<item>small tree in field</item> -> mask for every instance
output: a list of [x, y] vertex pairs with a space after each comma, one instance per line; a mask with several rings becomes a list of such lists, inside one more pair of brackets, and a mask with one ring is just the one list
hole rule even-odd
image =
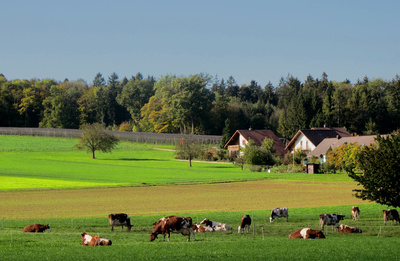
[[391, 135], [387, 137], [383, 137], [377, 136], [375, 146], [363, 147], [361, 151], [357, 156], [359, 167], [363, 172], [362, 174], [357, 174], [352, 171], [348, 175], [364, 187], [362, 189], [354, 189], [355, 197], [365, 200], [375, 201], [380, 204], [396, 207], [400, 207], [400, 135]]
[[180, 158], [189, 160], [189, 167], [192, 167], [192, 163], [191, 165], [192, 159], [193, 159], [199, 156], [202, 152], [200, 144], [190, 135], [185, 136], [187, 137], [181, 138], [180, 144], [179, 142], [176, 146], [176, 153], [179, 159]]
[[111, 152], [114, 147], [118, 144], [118, 139], [113, 135], [107, 133], [102, 125], [98, 123], [92, 124], [87, 124], [82, 127], [83, 133], [80, 137], [78, 143], [74, 146], [79, 150], [85, 150], [92, 153], [92, 159], [95, 159], [95, 151]]

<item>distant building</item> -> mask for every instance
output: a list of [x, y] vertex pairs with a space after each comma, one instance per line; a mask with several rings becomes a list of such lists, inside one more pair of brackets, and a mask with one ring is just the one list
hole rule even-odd
[[261, 146], [261, 145], [266, 138], [268, 138], [274, 141], [273, 147], [277, 155], [283, 157], [286, 152], [284, 143], [270, 130], [237, 130], [232, 136], [229, 140], [224, 147], [229, 151], [229, 156], [238, 155], [241, 146], [243, 149], [250, 140], [254, 141], [257, 146]]
[[324, 139], [329, 138], [336, 138], [351, 137], [351, 134], [347, 132], [344, 128], [338, 127], [333, 128], [321, 128], [303, 129], [299, 130], [293, 138], [287, 145], [285, 149], [292, 152], [299, 149], [305, 151], [307, 154], [313, 151]]
[[338, 147], [344, 144], [347, 144], [356, 143], [362, 146], [367, 146], [375, 142], [376, 135], [368, 135], [366, 136], [355, 136], [339, 138], [327, 138], [322, 141], [308, 156], [309, 157], [317, 157], [319, 158], [321, 163], [326, 162], [326, 153], [330, 147], [333, 150]]

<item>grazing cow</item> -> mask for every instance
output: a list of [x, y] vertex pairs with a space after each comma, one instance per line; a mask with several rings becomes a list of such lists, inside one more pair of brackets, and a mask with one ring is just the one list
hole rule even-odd
[[301, 238], [306, 239], [317, 239], [322, 238], [320, 239], [325, 239], [325, 235], [323, 234], [322, 230], [316, 231], [318, 230], [313, 230], [309, 228], [303, 228], [292, 233], [287, 237], [290, 239], [297, 239]]
[[115, 230], [114, 229], [114, 226], [121, 226], [123, 232], [123, 228], [125, 225], [128, 229], [128, 231], [130, 231], [132, 226], [130, 221], [130, 217], [126, 214], [124, 213], [120, 213], [118, 214], [110, 214], [108, 215], [110, 226], [111, 224], [111, 231]]
[[24, 230], [21, 231], [26, 232], [42, 232], [46, 231], [50, 232], [51, 230], [50, 226], [47, 224], [48, 225], [35, 224], [31, 224], [33, 225], [29, 225], [22, 229]]
[[82, 245], [87, 246], [97, 246], [108, 245], [112, 245], [112, 241], [109, 239], [102, 237], [96, 236], [92, 236], [86, 233], [82, 233], [81, 235], [82, 239]]
[[353, 221], [357, 221], [359, 218], [360, 212], [359, 207], [355, 206], [354, 205], [351, 209], [351, 213]]
[[400, 220], [398, 211], [395, 209], [389, 209], [387, 210], [382, 210], [384, 218], [384, 223], [386, 226], [386, 222], [389, 220], [392, 220], [392, 225], [395, 220], [396, 223], [400, 223]]
[[362, 230], [356, 227], [352, 227], [345, 225], [342, 224], [337, 227], [338, 228], [338, 232], [343, 233], [362, 233]]
[[278, 217], [285, 217], [287, 220], [288, 222], [288, 208], [286, 207], [282, 207], [284, 208], [276, 208], [272, 209], [271, 213], [270, 218], [269, 217], [271, 224], [275, 218], [278, 219], [280, 218]]
[[204, 224], [204, 225], [212, 227], [215, 231], [224, 231], [231, 230], [234, 229], [230, 226], [226, 224], [218, 222], [213, 221], [209, 221], [211, 220], [205, 218], [200, 224]]
[[332, 225], [332, 230], [336, 230], [335, 229], [340, 221], [340, 220], [344, 220], [345, 215], [331, 214], [322, 214], [320, 215], [319, 216], [320, 220], [320, 224], [323, 231], [324, 230], [324, 226], [327, 225]]
[[238, 233], [244, 232], [245, 229], [248, 233], [249, 231], [249, 230], [251, 223], [251, 219], [250, 215], [243, 215], [241, 219], [241, 224], [238, 228]]
[[194, 232], [212, 232], [215, 230], [212, 227], [208, 226], [204, 226], [200, 225], [195, 222], [192, 227]]
[[192, 219], [189, 217], [172, 216], [168, 216], [161, 219], [157, 222], [153, 224], [154, 226], [154, 230], [151, 234], [150, 239], [150, 241], [154, 241], [157, 237], [159, 233], [163, 235], [163, 241], [165, 241], [165, 235], [168, 235], [168, 241], [170, 241], [170, 233], [172, 232], [176, 233], [180, 233], [183, 235], [187, 235], [188, 237], [187, 241], [190, 241], [190, 235], [193, 235], [194, 241], [195, 239], [196, 241], [194, 232], [192, 226]]

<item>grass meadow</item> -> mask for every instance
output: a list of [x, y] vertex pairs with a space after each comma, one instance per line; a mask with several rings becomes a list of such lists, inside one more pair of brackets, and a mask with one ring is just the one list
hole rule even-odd
[[[341, 260], [372, 260], [397, 257], [400, 253], [399, 247], [400, 226], [389, 223], [384, 227], [381, 210], [389, 207], [359, 200], [353, 197], [351, 191], [357, 186], [345, 175], [316, 175], [285, 173], [252, 173], [229, 164], [194, 162], [190, 169], [187, 162], [173, 160], [174, 152], [156, 149], [154, 145], [123, 142], [110, 154], [96, 153], [97, 160], [92, 160], [90, 153], [74, 151], [75, 139], [36, 137], [0, 136], [0, 260], [96, 260], [100, 259], [123, 260], [181, 260], [185, 259], [200, 260], [243, 260], [314, 260], [318, 259]], [[155, 242], [149, 242], [152, 223], [164, 216], [173, 214], [191, 216], [194, 221], [199, 222], [205, 218], [226, 223], [234, 227], [233, 231], [195, 234], [197, 241], [186, 242], [186, 237], [179, 234], [171, 234], [171, 242], [163, 242], [161, 234]], [[322, 213], [339, 213], [347, 215], [341, 223], [362, 228], [363, 234], [340, 234], [327, 227], [326, 240], [290, 240], [286, 237], [295, 230], [306, 227], [319, 229], [318, 216]], [[106, 214], [124, 211], [130, 215], [134, 226], [130, 233], [118, 227], [111, 233]], [[111, 247], [82, 247], [80, 234], [84, 232], [109, 238], [114, 242]], [[289, 222], [281, 220], [270, 223], [268, 219], [270, 209], [279, 206], [289, 206]], [[33, 223], [50, 224], [53, 232], [37, 233], [22, 233], [22, 228]], [[238, 234], [237, 230], [242, 214], [251, 214], [253, 221], [250, 233]], [[360, 220], [355, 222], [350, 219], [350, 207], [357, 204], [361, 210]], [[161, 149], [173, 149], [164, 145]]]

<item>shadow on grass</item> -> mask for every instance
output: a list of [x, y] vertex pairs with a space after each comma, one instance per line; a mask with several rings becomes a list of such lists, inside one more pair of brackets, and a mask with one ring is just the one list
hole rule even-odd
[[111, 162], [111, 160], [116, 161], [166, 161], [168, 160], [158, 159], [143, 159], [127, 158], [121, 158], [117, 159], [101, 159], [106, 161], [110, 160]]

